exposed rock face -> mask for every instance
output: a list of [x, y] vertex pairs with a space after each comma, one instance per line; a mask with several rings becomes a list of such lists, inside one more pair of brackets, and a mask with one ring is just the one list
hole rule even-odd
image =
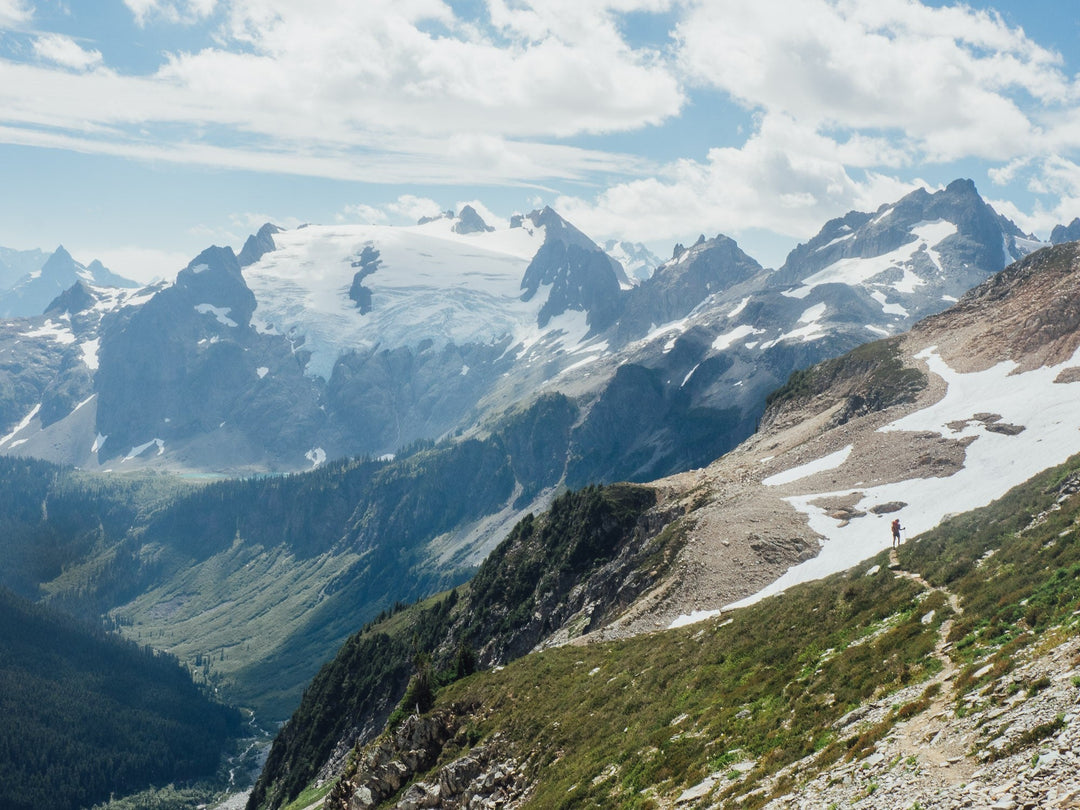
[[648, 332], [651, 326], [667, 323], [683, 318], [711, 295], [722, 293], [762, 272], [761, 265], [741, 250], [733, 240], [721, 234], [709, 240], [701, 238], [691, 249], [680, 251], [676, 258], [659, 266], [649, 278], [629, 293], [625, 312], [621, 321], [620, 332], [628, 336], [638, 337]]
[[270, 223], [265, 223], [256, 234], [249, 236], [237, 257], [240, 267], [246, 267], [258, 261], [262, 256], [276, 248], [273, 235], [281, 232], [281, 228]]
[[[248, 457], [261, 445], [280, 458], [301, 460], [325, 416], [317, 407], [318, 390], [280, 338], [258, 334], [249, 324], [256, 300], [245, 283], [236, 257], [229, 248], [211, 248], [192, 261], [178, 276], [176, 283], [156, 294], [140, 308], [122, 311], [103, 333], [100, 346], [100, 364], [94, 381], [98, 396], [97, 431], [107, 438], [99, 449], [99, 460], [109, 459], [156, 439], [166, 443], [202, 439], [216, 434], [220, 450]], [[260, 375], [260, 366], [275, 373]]]
[[1056, 225], [1053, 229], [1050, 236], [1050, 242], [1055, 245], [1067, 242], [1080, 240], [1080, 218], [1075, 218], [1068, 226], [1060, 225]]
[[418, 810], [422, 808], [492, 808], [507, 807], [524, 795], [530, 785], [524, 769], [505, 748], [498, 734], [482, 746], [468, 747], [467, 735], [461, 730], [464, 721], [470, 718], [475, 707], [455, 707], [452, 711], [410, 716], [392, 733], [367, 747], [361, 754], [354, 773], [346, 775], [335, 787], [327, 800], [326, 807], [335, 810], [367, 810], [379, 806], [419, 774], [431, 768], [450, 744], [465, 752], [425, 779], [411, 784], [392, 807], [398, 810]]
[[453, 232], [461, 234], [466, 234], [480, 232], [490, 232], [495, 230], [493, 226], [488, 225], [472, 206], [466, 205], [461, 210], [458, 216], [458, 221], [452, 228]]
[[551, 287], [548, 297], [538, 314], [538, 325], [543, 329], [552, 318], [571, 310], [587, 312], [587, 321], [593, 332], [599, 332], [611, 325], [618, 316], [620, 307], [620, 291], [617, 263], [583, 234], [548, 207], [530, 214], [529, 219], [536, 226], [546, 228], [546, 240], [526, 270], [521, 283], [522, 299], [529, 302], [543, 285]]
[[356, 302], [357, 306], [361, 313], [371, 312], [372, 302], [372, 291], [363, 285], [363, 279], [377, 271], [381, 261], [379, 251], [370, 245], [366, 245], [357, 260], [352, 262], [352, 266], [359, 268], [354, 276], [349, 291], [349, 298]]

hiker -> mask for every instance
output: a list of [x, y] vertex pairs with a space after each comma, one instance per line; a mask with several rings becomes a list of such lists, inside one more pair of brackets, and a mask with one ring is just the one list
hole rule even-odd
[[893, 545], [894, 547], [898, 547], [900, 543], [900, 535], [902, 527], [898, 518], [897, 518], [892, 521], [891, 526]]

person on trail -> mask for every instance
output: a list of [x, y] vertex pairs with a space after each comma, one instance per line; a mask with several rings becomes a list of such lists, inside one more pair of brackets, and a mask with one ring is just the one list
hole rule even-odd
[[902, 527], [898, 518], [897, 518], [892, 521], [891, 526], [893, 546], [897, 548], [900, 543], [900, 535]]

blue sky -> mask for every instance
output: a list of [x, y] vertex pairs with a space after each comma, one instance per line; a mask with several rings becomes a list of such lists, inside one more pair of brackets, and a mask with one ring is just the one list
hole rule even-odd
[[495, 219], [550, 203], [595, 239], [622, 238], [645, 242], [662, 256], [701, 233], [730, 235], [764, 264], [777, 266], [791, 247], [813, 235], [826, 220], [852, 209], [871, 210], [919, 186], [940, 187], [957, 177], [971, 177], [996, 208], [1044, 239], [1054, 225], [1080, 215], [1080, 13], [1073, 2], [1042, 0], [958, 4], [912, 0], [211, 0], [0, 0], [0, 246], [51, 249], [61, 242], [81, 261], [99, 258], [116, 271], [141, 280], [172, 275], [209, 243], [238, 245], [262, 223], [411, 222], [422, 215], [470, 202]]

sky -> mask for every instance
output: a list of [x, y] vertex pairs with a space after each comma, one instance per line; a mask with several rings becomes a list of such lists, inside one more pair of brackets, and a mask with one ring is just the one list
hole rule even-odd
[[98, 258], [116, 272], [141, 281], [172, 276], [207, 245], [241, 245], [263, 222], [401, 224], [470, 202], [492, 221], [549, 204], [598, 242], [613, 238], [645, 243], [664, 259], [676, 243], [724, 233], [766, 266], [779, 266], [790, 249], [848, 210], [871, 211], [918, 187], [935, 188], [968, 176], [996, 209], [1039, 238], [1080, 214], [1080, 5], [1070, 0], [1001, 0], [963, 4], [910, 0], [127, 0], [0, 0], [0, 246], [51, 250], [61, 243], [81, 262]]

